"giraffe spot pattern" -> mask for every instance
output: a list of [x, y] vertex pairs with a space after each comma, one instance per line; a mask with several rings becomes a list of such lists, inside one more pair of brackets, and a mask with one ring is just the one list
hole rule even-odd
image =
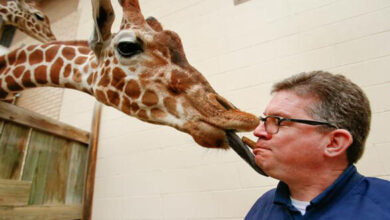
[[148, 120], [149, 118], [147, 114], [146, 110], [142, 109], [137, 113], [137, 117], [141, 119], [142, 120]]
[[124, 79], [126, 76], [125, 72], [121, 69], [117, 67], [116, 66], [113, 70], [113, 77], [111, 83], [111, 85], [115, 87], [119, 90], [121, 91], [123, 89], [124, 83]]
[[154, 108], [151, 110], [151, 114], [152, 118], [161, 118], [166, 117], [166, 113], [162, 110], [158, 108]]
[[126, 97], [124, 97], [123, 100], [122, 106], [121, 110], [125, 113], [127, 114], [131, 114], [131, 110], [129, 109], [131, 109], [130, 100]]
[[13, 65], [14, 64], [16, 60], [15, 56], [17, 52], [17, 50], [16, 50], [12, 51], [12, 52], [8, 54], [8, 61], [9, 65]]
[[173, 98], [168, 96], [163, 99], [163, 103], [168, 112], [178, 118], [179, 118], [179, 115], [176, 108], [177, 102], [176, 104], [176, 99]]
[[23, 64], [25, 63], [27, 58], [26, 54], [24, 50], [23, 50], [18, 54], [17, 59], [15, 65]]
[[50, 62], [54, 59], [58, 52], [60, 46], [58, 45], [56, 45], [51, 47], [45, 51], [46, 62]]
[[79, 53], [85, 55], [89, 54], [91, 51], [88, 47], [81, 47], [79, 48], [78, 49]]
[[79, 65], [84, 64], [87, 60], [88, 57], [83, 56], [81, 57], [77, 57], [75, 61], [74, 60], [75, 64]]
[[67, 60], [71, 60], [75, 57], [76, 53], [75, 54], [75, 49], [70, 47], [65, 47], [64, 49], [63, 47], [62, 54]]
[[7, 83], [8, 90], [13, 91], [19, 91], [23, 89], [23, 87], [22, 87], [16, 82], [12, 76], [8, 76], [5, 78], [5, 82]]
[[111, 90], [108, 90], [107, 93], [107, 97], [110, 103], [115, 106], [118, 106], [120, 101], [119, 93], [115, 91]]
[[13, 71], [13, 72], [16, 78], [19, 78], [23, 73], [25, 69], [25, 67], [23, 66], [20, 66], [16, 67]]
[[22, 78], [22, 83], [25, 88], [29, 88], [37, 86], [31, 81], [31, 74], [29, 70], [27, 70], [24, 74]]
[[65, 68], [64, 73], [63, 73], [65, 78], [66, 78], [70, 75], [72, 66], [70, 65], [72, 64], [67, 64]]
[[159, 98], [155, 92], [150, 90], [146, 90], [142, 98], [142, 103], [146, 105], [147, 106], [152, 106], [157, 104], [159, 100]]
[[104, 92], [100, 90], [96, 90], [95, 92], [97, 100], [101, 101], [103, 103], [108, 103], [106, 96]]
[[57, 58], [55, 62], [52, 65], [50, 69], [51, 79], [54, 84], [59, 85], [60, 73], [60, 71], [64, 63], [62, 59], [63, 58]]
[[41, 65], [36, 68], [35, 67], [34, 73], [35, 79], [38, 84], [44, 84], [48, 83], [47, 74], [47, 70], [46, 72], [47, 67], [45, 65]]
[[141, 90], [138, 84], [135, 80], [131, 79], [133, 80], [129, 80], [128, 84], [127, 82], [125, 89], [125, 92], [129, 97], [133, 99], [136, 99], [140, 96]]
[[78, 69], [73, 69], [73, 81], [77, 83], [80, 83], [82, 80], [82, 75]]
[[40, 50], [38, 49], [34, 51], [29, 55], [29, 64], [32, 65], [40, 63], [43, 61], [43, 52]]

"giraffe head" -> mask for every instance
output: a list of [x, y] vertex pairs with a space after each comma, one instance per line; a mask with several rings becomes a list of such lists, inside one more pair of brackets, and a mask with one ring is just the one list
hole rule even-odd
[[128, 114], [150, 123], [168, 125], [190, 134], [199, 145], [211, 148], [228, 148], [227, 131], [251, 131], [258, 125], [259, 121], [254, 115], [240, 111], [228, 101], [216, 93], [204, 77], [193, 67], [187, 61], [180, 38], [176, 33], [163, 29], [159, 22], [153, 18], [144, 19], [137, 0], [119, 0], [123, 10], [123, 17], [120, 29], [116, 34], [111, 34], [110, 30], [114, 15], [110, 1], [102, 0], [92, 0], [95, 23], [95, 29], [90, 41], [90, 45], [99, 61], [93, 78], [92, 87], [93, 92], [99, 101], [115, 107]]
[[6, 24], [14, 25], [19, 29], [37, 40], [44, 43], [57, 40], [56, 39], [50, 28], [50, 23], [48, 17], [34, 6], [33, 3], [27, 2], [24, 0], [6, 1], [2, 0], [1, 2], [0, 13], [2, 17]]

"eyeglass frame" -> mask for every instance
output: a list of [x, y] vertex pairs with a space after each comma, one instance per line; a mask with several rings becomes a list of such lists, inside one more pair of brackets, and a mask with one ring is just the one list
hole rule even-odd
[[[277, 134], [279, 130], [280, 126], [280, 125], [283, 121], [287, 121], [300, 123], [310, 125], [314, 125], [312, 126], [319, 125], [323, 125], [328, 126], [335, 129], [338, 129], [338, 127], [328, 122], [319, 121], [302, 119], [286, 118], [280, 116], [276, 116], [270, 115], [272, 116], [264, 116], [266, 117], [259, 116], [260, 122], [261, 120], [264, 124], [265, 129], [268, 133]], [[277, 119], [277, 128], [276, 132], [269, 132], [267, 128], [267, 120], [268, 118], [272, 118]]]

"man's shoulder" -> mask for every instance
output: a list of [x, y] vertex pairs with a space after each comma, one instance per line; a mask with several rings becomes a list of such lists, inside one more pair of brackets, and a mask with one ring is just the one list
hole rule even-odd
[[365, 188], [367, 192], [372, 193], [378, 193], [383, 195], [388, 196], [390, 195], [390, 181], [374, 177], [365, 177], [363, 181], [362, 182], [361, 186]]
[[267, 204], [273, 203], [275, 196], [275, 194], [276, 188], [274, 188], [264, 193], [256, 202], [254, 206], [263, 206]]

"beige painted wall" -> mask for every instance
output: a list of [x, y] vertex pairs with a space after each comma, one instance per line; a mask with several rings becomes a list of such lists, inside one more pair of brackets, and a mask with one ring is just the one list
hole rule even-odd
[[[269, 99], [269, 89], [273, 82], [302, 71], [323, 70], [344, 74], [363, 87], [371, 101], [373, 113], [372, 129], [364, 156], [357, 166], [363, 174], [390, 180], [390, 137], [387, 133], [390, 129], [390, 46], [390, 1], [386, 0], [251, 0], [237, 6], [233, 6], [233, 0], [139, 0], [145, 16], [153, 15], [168, 29], [175, 30], [181, 37], [190, 63], [203, 73], [217, 91], [241, 109], [257, 114], [262, 112]], [[235, 220], [242, 219], [256, 199], [267, 190], [275, 186], [276, 181], [258, 175], [231, 151], [208, 150], [197, 146], [190, 137], [171, 128], [147, 124], [106, 106], [103, 111], [98, 155], [93, 220], [132, 219], [201, 220]], [[65, 90], [59, 119], [89, 131], [94, 99], [77, 91]], [[88, 39], [92, 26], [90, 0], [81, 0], [76, 12], [78, 20], [76, 35], [77, 39]], [[121, 14], [116, 0], [112, 0], [118, 13], [113, 31], [117, 31]]]

